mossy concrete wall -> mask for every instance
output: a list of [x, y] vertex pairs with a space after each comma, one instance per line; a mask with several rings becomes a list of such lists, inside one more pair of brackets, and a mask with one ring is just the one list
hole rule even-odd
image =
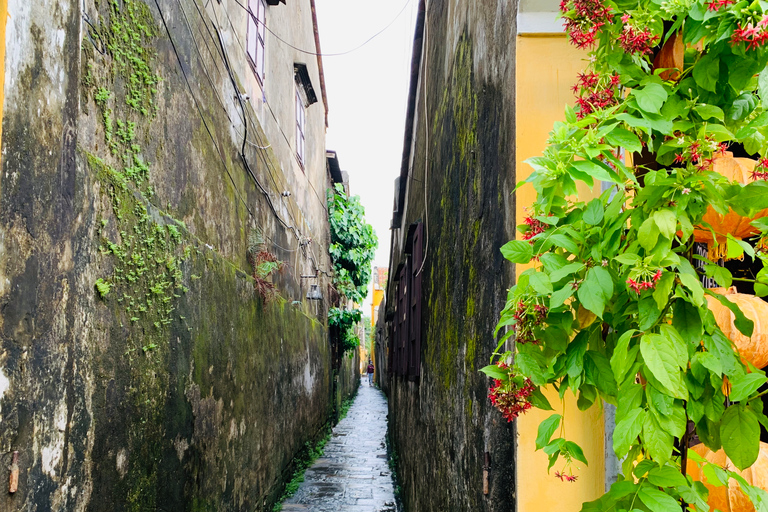
[[[392, 318], [395, 269], [405, 259], [404, 247], [408, 226], [413, 222], [424, 222], [427, 242], [423, 271], [422, 334], [420, 380], [415, 382], [393, 374], [389, 382], [390, 430], [399, 462], [397, 471], [406, 510], [423, 512], [452, 510], [515, 511], [514, 460], [514, 430], [487, 401], [489, 379], [478, 370], [488, 362], [496, 344], [492, 332], [506, 296], [506, 283], [512, 282], [511, 265], [506, 266], [498, 248], [514, 236], [514, 206], [511, 192], [515, 186], [514, 111], [515, 31], [516, 3], [502, 0], [485, 2], [430, 0], [427, 8], [414, 117], [414, 136], [407, 176], [400, 177], [407, 184], [402, 224], [393, 233], [393, 258], [390, 264], [386, 317]], [[377, 347], [388, 343], [389, 328], [377, 329]], [[488, 470], [488, 494], [484, 492], [484, 469]], [[491, 463], [486, 469], [486, 452]]]
[[[222, 73], [223, 64], [207, 69], [195, 57], [198, 51], [215, 53], [215, 41], [184, 16], [199, 15], [190, 1], [60, 0], [46, 3], [14, 2], [9, 6], [8, 39], [0, 184], [0, 485], [6, 485], [12, 451], [19, 451], [20, 487], [14, 495], [0, 488], [0, 509], [47, 511], [249, 511], [270, 509], [291, 474], [291, 458], [317, 436], [332, 415], [334, 380], [326, 319], [327, 301], [306, 301], [307, 282], [299, 277], [310, 268], [328, 269], [328, 223], [294, 226], [269, 177], [281, 169], [274, 153], [251, 146], [241, 155], [243, 127], [234, 95], [209, 83], [206, 74]], [[256, 291], [247, 257], [248, 237], [255, 229], [263, 233], [266, 248], [286, 264], [269, 278], [281, 295], [266, 299]], [[310, 217], [323, 220], [325, 205], [315, 200]], [[326, 296], [328, 281], [320, 271], [316, 280]], [[244, 169], [243, 158], [249, 161], [253, 176]]]

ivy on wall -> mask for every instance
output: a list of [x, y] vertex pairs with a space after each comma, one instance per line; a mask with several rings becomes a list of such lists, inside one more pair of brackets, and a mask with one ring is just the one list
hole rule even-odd
[[[365, 211], [358, 196], [348, 197], [342, 185], [337, 183], [333, 191], [329, 191], [328, 198], [331, 239], [329, 250], [334, 271], [334, 285], [341, 295], [358, 304], [362, 303], [368, 292], [367, 288], [371, 277], [371, 266], [378, 243], [378, 239], [371, 225], [365, 221]], [[340, 328], [343, 353], [359, 345], [359, 341], [354, 332], [354, 325], [360, 321], [361, 315], [360, 310], [346, 310], [333, 307], [329, 313], [329, 323]]]

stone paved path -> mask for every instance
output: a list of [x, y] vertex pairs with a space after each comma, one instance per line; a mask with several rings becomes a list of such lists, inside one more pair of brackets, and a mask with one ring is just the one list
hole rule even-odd
[[286, 512], [299, 511], [328, 512], [396, 512], [393, 483], [388, 464], [385, 444], [387, 405], [385, 396], [377, 388], [368, 386], [366, 378], [360, 386], [356, 400], [350, 408], [346, 417], [333, 430], [332, 437], [326, 445], [324, 454], [306, 471], [305, 479], [294, 496], [284, 502], [282, 510]]

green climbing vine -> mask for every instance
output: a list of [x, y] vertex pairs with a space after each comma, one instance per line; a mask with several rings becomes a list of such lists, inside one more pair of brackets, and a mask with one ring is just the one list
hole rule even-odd
[[[708, 209], [722, 215], [731, 211], [749, 219], [768, 207], [768, 69], [768, 2], [724, 0], [564, 0], [560, 7], [571, 42], [590, 51], [589, 68], [577, 78], [577, 108], [566, 108], [565, 120], [554, 125], [544, 155], [527, 160], [534, 171], [522, 186], [533, 186], [538, 196], [520, 230], [523, 240], [511, 241], [500, 250], [514, 264], [532, 264], [511, 288], [497, 328], [501, 336], [494, 363], [482, 370], [493, 379], [489, 399], [510, 421], [532, 407], [554, 410], [541, 388], [550, 387], [561, 397], [573, 392], [582, 411], [606, 401], [617, 406], [613, 448], [622, 463], [622, 474], [602, 498], [583, 505], [582, 511], [708, 511], [709, 488], [687, 474], [688, 465], [702, 466], [708, 486], [737, 485], [759, 511], [768, 511], [768, 493], [747, 482], [734, 468], [713, 465], [687, 447], [693, 433], [711, 450], [723, 449], [737, 470], [748, 468], [758, 459], [761, 430], [768, 426], [760, 391], [768, 381], [763, 371], [744, 363], [708, 307], [715, 302], [730, 310], [737, 330], [749, 337], [755, 326], [733, 302], [701, 285], [705, 275], [726, 288], [735, 280], [729, 270], [695, 254], [694, 238], [709, 235], [711, 256], [768, 261], [764, 246], [768, 225], [763, 219], [752, 220], [752, 233], [760, 239], [753, 245], [703, 219]], [[536, 448], [544, 451], [560, 481], [577, 481], [579, 467], [589, 462], [580, 446], [560, 434], [563, 415], [553, 414], [539, 426]], [[712, 170], [718, 158], [727, 158], [726, 149], [758, 159], [746, 183], [731, 180]], [[747, 280], [760, 296], [768, 295], [768, 271], [765, 267]], [[577, 182], [599, 190], [601, 181], [611, 188], [593, 199], [579, 197]], [[636, 165], [627, 165], [621, 153], [634, 153]], [[508, 339], [516, 341], [512, 350], [503, 350]]]
[[[122, 307], [131, 323], [145, 319], [158, 330], [172, 322], [173, 302], [185, 289], [181, 268], [182, 261], [190, 250], [182, 244], [183, 223], [168, 216], [152, 219], [148, 210], [154, 192], [149, 182], [150, 168], [143, 156], [139, 138], [145, 135], [157, 111], [157, 88], [161, 78], [150, 66], [155, 55], [151, 45], [157, 36], [157, 28], [149, 10], [144, 3], [133, 0], [109, 0], [108, 15], [97, 25], [91, 25], [85, 45], [91, 44], [99, 51], [100, 57], [90, 48], [83, 85], [99, 110], [111, 164], [92, 154], [87, 155], [89, 164], [110, 200], [112, 216], [101, 220], [98, 230], [102, 254], [111, 255], [113, 263], [111, 275], [98, 279], [95, 285], [100, 297], [106, 300], [108, 295]], [[155, 344], [142, 344], [142, 348], [153, 348]]]
[[[342, 185], [336, 184], [334, 191], [329, 191], [328, 198], [331, 238], [329, 250], [334, 271], [334, 285], [341, 295], [358, 304], [362, 303], [368, 292], [367, 288], [371, 277], [371, 264], [379, 241], [371, 225], [365, 221], [365, 211], [358, 196], [347, 197]], [[360, 321], [362, 312], [356, 309], [350, 311], [333, 307], [329, 312], [329, 324], [339, 327], [341, 335], [342, 353], [359, 345], [359, 341], [354, 331], [354, 325]]]

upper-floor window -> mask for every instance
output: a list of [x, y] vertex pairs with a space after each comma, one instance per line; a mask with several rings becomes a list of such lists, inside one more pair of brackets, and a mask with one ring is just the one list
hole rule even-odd
[[306, 117], [305, 107], [301, 92], [297, 84], [295, 92], [296, 104], [296, 155], [299, 162], [303, 169], [305, 162], [305, 125]]
[[264, 0], [248, 0], [248, 6], [251, 13], [248, 17], [247, 40], [247, 52], [249, 60], [259, 80], [263, 82], [265, 67], [265, 35], [266, 5]]

